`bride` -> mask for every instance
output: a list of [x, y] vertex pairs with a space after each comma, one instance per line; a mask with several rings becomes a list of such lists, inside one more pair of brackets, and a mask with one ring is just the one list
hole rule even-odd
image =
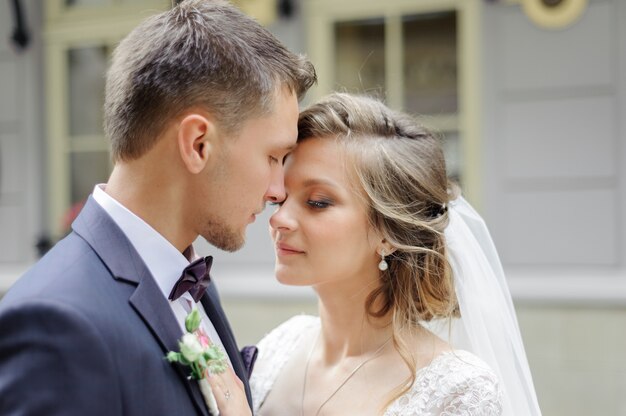
[[440, 140], [409, 116], [392, 111], [374, 99], [336, 93], [301, 113], [299, 121], [299, 145], [285, 163], [285, 188], [288, 195], [269, 220], [276, 251], [276, 278], [283, 284], [312, 286], [319, 298], [319, 317], [295, 316], [269, 333], [259, 344], [259, 356], [250, 381], [256, 416], [378, 415], [540, 415], [512, 303], [498, 257], [484, 223], [448, 180]]
[[[276, 278], [283, 284], [312, 286], [318, 296], [319, 316], [295, 316], [271, 331], [259, 344], [258, 360], [250, 381], [254, 411], [257, 416], [380, 415], [541, 416], [511, 298], [495, 247], [483, 220], [459, 194], [457, 188], [448, 181], [439, 139], [406, 114], [395, 112], [371, 98], [335, 93], [304, 111], [299, 118], [299, 145], [285, 162], [285, 188], [287, 196], [270, 219], [270, 229], [276, 250]], [[241, 415], [236, 406], [246, 408], [242, 387], [223, 375], [210, 381], [222, 415]]]

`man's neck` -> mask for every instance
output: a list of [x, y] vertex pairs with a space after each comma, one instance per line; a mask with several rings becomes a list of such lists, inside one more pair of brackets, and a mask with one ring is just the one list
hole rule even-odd
[[140, 166], [134, 162], [130, 164], [122, 163], [116, 164], [105, 188], [105, 192], [156, 230], [182, 253], [196, 238], [192, 232], [186, 232], [184, 205], [179, 194], [181, 190], [171, 186], [170, 181], [159, 174], [152, 174], [149, 167]]

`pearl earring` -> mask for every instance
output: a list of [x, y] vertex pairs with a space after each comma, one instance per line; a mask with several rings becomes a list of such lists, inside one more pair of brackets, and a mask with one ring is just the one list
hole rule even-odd
[[378, 265], [378, 267], [380, 271], [384, 271], [388, 269], [388, 264], [385, 259], [384, 254], [385, 256], [385, 252], [383, 248], [381, 251], [381, 260]]

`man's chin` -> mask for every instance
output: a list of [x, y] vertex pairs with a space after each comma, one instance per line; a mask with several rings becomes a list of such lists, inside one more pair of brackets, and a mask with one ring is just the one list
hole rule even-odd
[[240, 235], [233, 233], [220, 233], [217, 235], [213, 235], [203, 236], [208, 243], [224, 251], [231, 252], [235, 252], [239, 250], [244, 246], [245, 242], [245, 234]]
[[235, 245], [231, 245], [222, 247], [218, 247], [221, 249], [228, 252], [235, 252], [239, 250], [244, 246], [245, 242], [245, 240], [242, 240], [241, 242]]

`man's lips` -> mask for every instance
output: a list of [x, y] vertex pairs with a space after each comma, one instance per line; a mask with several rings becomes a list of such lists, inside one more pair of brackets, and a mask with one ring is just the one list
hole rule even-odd
[[257, 219], [255, 218], [264, 210], [260, 210], [260, 211], [255, 212], [251, 215], [250, 220], [250, 222], [253, 222]]
[[276, 250], [277, 254], [282, 255], [303, 254], [304, 252], [292, 246], [282, 243], [276, 243]]
[[265, 206], [262, 207], [262, 208], [257, 211], [253, 212], [250, 218], [251, 218], [251, 222], [253, 222], [255, 221], [257, 216], [263, 212], [265, 208]]

